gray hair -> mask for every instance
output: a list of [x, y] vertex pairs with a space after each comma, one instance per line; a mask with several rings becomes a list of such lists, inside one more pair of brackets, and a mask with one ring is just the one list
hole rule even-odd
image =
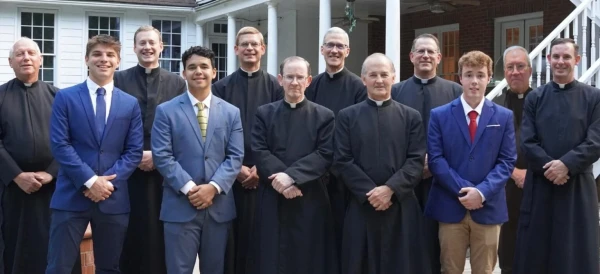
[[298, 61], [304, 62], [306, 66], [307, 70], [307, 76], [311, 76], [311, 70], [309, 62], [304, 59], [304, 58], [297, 56], [292, 56], [284, 59], [280, 65], [280, 73], [283, 77], [283, 71], [285, 67], [285, 65], [291, 62]]
[[343, 36], [343, 37], [346, 41], [347, 46], [350, 47], [350, 44], [349, 37], [346, 31], [338, 27], [333, 27], [329, 29], [328, 29], [323, 38], [323, 43], [325, 43], [325, 41], [328, 35], [333, 34], [338, 34]]
[[374, 53], [372, 54], [366, 58], [362, 65], [361, 72], [361, 76], [366, 74], [367, 67], [367, 63], [373, 59], [382, 59], [386, 60], [391, 68], [393, 73], [395, 73], [395, 68], [393, 63], [391, 59], [384, 54], [380, 53]]
[[32, 43], [35, 45], [35, 49], [39, 55], [41, 55], [41, 51], [38, 44], [34, 41], [31, 39], [27, 37], [21, 37], [21, 38], [14, 42], [13, 45], [9, 50], [9, 58], [13, 58], [14, 56], [15, 45], [20, 42], [25, 41], [27, 41]]
[[532, 67], [531, 60], [530, 60], [528, 51], [523, 47], [519, 46], [511, 46], [506, 49], [503, 54], [503, 63], [505, 63], [506, 56], [507, 56], [509, 52], [516, 51], [521, 51], [525, 54], [527, 58], [526, 59], [527, 65], [530, 67]]
[[432, 34], [426, 33], [425, 33], [418, 36], [414, 39], [412, 45], [411, 50], [413, 53], [416, 49], [416, 44], [419, 39], [430, 39], [434, 41], [437, 47], [437, 51], [440, 52], [440, 44], [438, 38]]

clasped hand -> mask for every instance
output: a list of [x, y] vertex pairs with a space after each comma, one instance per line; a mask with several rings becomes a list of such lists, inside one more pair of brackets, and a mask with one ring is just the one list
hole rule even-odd
[[40, 171], [42, 172], [21, 172], [18, 176], [14, 178], [14, 181], [25, 193], [30, 194], [35, 192], [39, 190], [43, 185], [48, 183], [53, 180], [53, 176], [46, 172]]
[[458, 198], [461, 203], [466, 209], [470, 210], [474, 210], [479, 209], [483, 207], [483, 199], [481, 195], [477, 189], [473, 187], [465, 187], [465, 188], [460, 189], [459, 194], [465, 193], [467, 194], [462, 197]]
[[98, 176], [97, 180], [94, 183], [91, 188], [85, 190], [84, 195], [91, 200], [96, 203], [108, 199], [114, 190], [115, 190], [113, 185], [110, 181], [114, 180], [116, 178], [116, 174], [106, 176]]
[[294, 180], [290, 176], [283, 172], [279, 172], [268, 177], [269, 180], [272, 180], [271, 184], [274, 189], [281, 194], [287, 199], [291, 199], [302, 196], [302, 192], [298, 187], [294, 185]]
[[191, 204], [199, 210], [207, 208], [213, 204], [213, 199], [217, 193], [217, 189], [211, 184], [203, 184], [201, 185], [197, 185], [190, 189], [187, 195], [189, 200]]
[[552, 160], [544, 165], [543, 168], [546, 169], [544, 176], [556, 185], [562, 185], [566, 183], [569, 179], [568, 173], [569, 171], [562, 161], [558, 160]]
[[386, 185], [382, 185], [374, 188], [366, 194], [369, 202], [373, 207], [377, 211], [384, 211], [388, 209], [392, 204], [391, 199], [393, 194], [393, 190]]

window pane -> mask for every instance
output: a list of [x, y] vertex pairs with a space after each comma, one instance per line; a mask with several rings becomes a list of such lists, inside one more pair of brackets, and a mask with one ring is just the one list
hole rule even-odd
[[163, 21], [162, 24], [162, 28], [164, 28], [160, 31], [163, 32], [170, 33], [171, 31], [171, 21]]
[[172, 47], [172, 51], [171, 58], [173, 58], [177, 59], [181, 58], [181, 47], [175, 46]]
[[227, 24], [221, 24], [221, 33], [227, 33]]
[[172, 32], [175, 33], [181, 33], [181, 22], [179, 21], [172, 21]]
[[226, 52], [226, 44], [222, 43], [223, 44], [219, 44], [219, 48], [220, 56], [225, 56]]
[[54, 28], [52, 27], [45, 27], [43, 31], [43, 39], [48, 40], [54, 40]]
[[120, 32], [118, 31], [110, 31], [110, 35], [114, 37], [118, 40], [120, 40]]
[[22, 28], [21, 26], [21, 36], [23, 37], [27, 37], [31, 38], [31, 27], [27, 26], [23, 26]]
[[116, 17], [110, 17], [109, 23], [110, 27], [110, 29], [115, 30], [115, 29], [119, 29], [118, 20], [118, 18]]
[[162, 31], [161, 28], [161, 21], [159, 20], [152, 20], [152, 24], [151, 24], [152, 26], [160, 31]]
[[54, 14], [49, 13], [45, 13], [47, 14], [44, 14], [44, 26], [48, 26], [53, 27], [54, 25]]
[[172, 38], [171, 44], [174, 45], [180, 46], [181, 44], [181, 35], [179, 34], [174, 34], [173, 33]]
[[171, 64], [171, 72], [178, 72], [179, 70], [179, 65], [180, 61], [172, 61], [170, 62]]
[[46, 53], [53, 54], [54, 52], [54, 41], [44, 41], [43, 44], [44, 47], [43, 52]]
[[43, 24], [43, 14], [41, 13], [33, 13], [33, 24], [38, 26], [42, 26]]
[[53, 71], [55, 70], [51, 69], [45, 69], [41, 71], [43, 72], [42, 75], [43, 81], [53, 81], [53, 75], [54, 77]]
[[100, 29], [99, 34], [104, 34], [108, 35], [109, 33], [109, 31], [107, 30], [101, 30]]
[[170, 62], [167, 60], [160, 60], [160, 67], [166, 70], [170, 71]]
[[41, 27], [33, 27], [33, 35], [32, 39], [43, 39], [43, 28]]
[[165, 45], [171, 45], [171, 36], [172, 35], [163, 33], [162, 36], [164, 46]]
[[215, 23], [213, 25], [213, 32], [215, 33], [219, 33], [220, 31], [220, 27], [219, 29], [220, 25]]
[[213, 52], [215, 52], [215, 55], [219, 56], [219, 44], [213, 43], [211, 45]]
[[89, 28], [92, 29], [98, 29], [99, 25], [99, 18], [96, 16], [90, 16], [89, 19]]
[[21, 25], [32, 25], [32, 14], [27, 12], [23, 12], [22, 14], [21, 12]]
[[54, 56], [43, 56], [43, 67], [48, 68], [54, 68]]
[[97, 35], [98, 33], [98, 31], [96, 30], [89, 30], [88, 33], [88, 38], [91, 38]]
[[109, 29], [109, 18], [107, 17], [100, 17], [100, 23], [99, 25], [101, 29]]
[[162, 54], [162, 58], [170, 58], [171, 54], [171, 47], [169, 46], [164, 46], [164, 48]]
[[38, 46], [43, 53], [43, 51], [42, 46], [43, 48], [42, 40], [34, 40], [38, 45]]

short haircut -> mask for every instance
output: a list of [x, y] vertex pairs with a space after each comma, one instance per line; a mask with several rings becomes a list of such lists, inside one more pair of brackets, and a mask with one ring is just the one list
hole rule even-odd
[[260, 38], [260, 41], [261, 45], [264, 45], [264, 38], [262, 34], [259, 30], [254, 27], [248, 26], [241, 28], [238, 32], [236, 36], [236, 45], [238, 45], [240, 36], [244, 35], [253, 34], [258, 34]]
[[421, 39], [432, 39], [435, 43], [437, 47], [437, 51], [440, 52], [440, 46], [439, 41], [437, 37], [433, 35], [428, 33], [425, 33], [418, 36], [414, 39], [412, 44], [411, 51], [413, 51], [413, 53], [416, 49], [415, 47], [418, 40]]
[[137, 37], [138, 33], [143, 32], [150, 31], [155, 31], [159, 38], [159, 42], [162, 42], [162, 37], [160, 31], [152, 26], [148, 25], [144, 25], [144, 26], [139, 27], [134, 34], [134, 45], [137, 41]]
[[459, 75], [462, 75], [462, 71], [464, 66], [471, 67], [483, 67], [487, 68], [488, 76], [492, 75], [493, 60], [489, 56], [484, 53], [480, 51], [471, 51], [466, 53], [460, 58], [458, 62], [459, 70]]
[[10, 47], [9, 52], [9, 58], [13, 58], [14, 56], [14, 49], [16, 44], [20, 42], [25, 41], [32, 43], [35, 45], [34, 47], [38, 54], [39, 55], [41, 55], [41, 51], [38, 44], [33, 40], [27, 37], [21, 37]]
[[89, 56], [93, 48], [99, 45], [102, 45], [113, 49], [116, 53], [120, 60], [121, 44], [115, 37], [114, 37], [104, 34], [99, 34], [101, 35], [94, 36], [88, 40], [86, 47], [86, 57], [90, 57]]
[[215, 68], [215, 54], [211, 49], [201, 46], [192, 46], [182, 54], [182, 60], [183, 68], [185, 71], [187, 62], [192, 56], [193, 55], [197, 55], [209, 59], [211, 64], [212, 68]]
[[530, 60], [528, 51], [523, 47], [519, 46], [511, 46], [506, 49], [503, 54], [503, 63], [506, 64], [505, 60], [508, 53], [512, 52], [513, 51], [522, 51], [526, 56], [527, 57], [526, 60], [528, 66], [531, 67], [531, 60]]
[[362, 65], [361, 72], [361, 76], [366, 74], [367, 68], [366, 66], [369, 61], [371, 61], [371, 59], [377, 59], [381, 58], [385, 60], [386, 60], [391, 68], [393, 73], [395, 73], [395, 68], [393, 63], [391, 59], [384, 54], [380, 53], [374, 53], [372, 54], [366, 58]]
[[345, 40], [346, 45], [349, 47], [350, 45], [349, 37], [346, 31], [338, 27], [333, 27], [329, 29], [328, 29], [323, 37], [323, 43], [325, 43], [327, 36], [331, 34], [337, 34], [342, 35], [342, 36]]
[[297, 56], [292, 56], [285, 59], [284, 59], [280, 65], [280, 74], [283, 75], [283, 72], [285, 65], [291, 62], [298, 61], [302, 61], [306, 64], [307, 72], [307, 76], [311, 76], [311, 70], [309, 62], [304, 59], [304, 58]]
[[552, 54], [552, 48], [557, 45], [570, 43], [573, 44], [574, 49], [575, 53], [575, 57], [579, 55], [578, 50], [579, 52], [579, 47], [573, 39], [567, 38], [557, 38], [553, 40], [550, 45], [550, 53], [548, 54]]

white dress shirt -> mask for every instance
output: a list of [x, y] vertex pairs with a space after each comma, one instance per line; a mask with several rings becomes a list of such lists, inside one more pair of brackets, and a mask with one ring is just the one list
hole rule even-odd
[[[204, 104], [203, 114], [207, 119], [208, 120], [210, 114], [209, 110], [212, 96], [212, 91], [202, 102], [202, 104]], [[192, 181], [188, 181], [180, 190], [183, 194], [187, 195], [190, 190], [197, 185]], [[193, 96], [188, 90], [187, 94], [189, 98], [196, 114], [199, 110], [196, 104], [200, 102], [200, 101]], [[222, 191], [220, 187], [216, 182], [212, 181], [208, 183], [212, 185], [217, 189], [217, 192], [219, 195]]]
[[[460, 98], [462, 104], [466, 119], [467, 123], [468, 126], [470, 122], [470, 119], [467, 113], [469, 113], [474, 110], [478, 114], [476, 118], [477, 125], [479, 125], [479, 118], [480, 118], [484, 102], [485, 102], [485, 98], [482, 98], [481, 102], [477, 105], [475, 109], [472, 108], [466, 101], [463, 96], [465, 95], [461, 95]], [[482, 192], [477, 189], [482, 198], [482, 202], [485, 202], [485, 197]]]
[[[105, 122], [106, 124], [110, 112], [112, 95], [114, 87], [114, 82], [113, 81], [103, 86], [102, 86], [105, 90], [104, 101], [105, 99], [106, 113]], [[86, 81], [87, 87], [91, 98], [91, 102], [93, 107], [94, 116], [96, 112], [96, 107], [97, 89], [101, 87], [94, 82], [88, 77]], [[83, 184], [88, 188], [91, 188], [93, 184], [94, 184], [98, 177], [96, 174]], [[109, 184], [113, 184], [109, 182]]]

